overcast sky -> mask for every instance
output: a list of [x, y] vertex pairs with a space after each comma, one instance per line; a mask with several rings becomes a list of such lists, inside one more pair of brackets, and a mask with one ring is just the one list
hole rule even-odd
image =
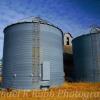
[[47, 20], [57, 26], [63, 30], [63, 32], [69, 32], [75, 37], [85, 33], [88, 32], [89, 27], [94, 24], [99, 25], [100, 25], [100, 0], [0, 0], [0, 58], [2, 57], [3, 39], [3, 31], [4, 27], [15, 22], [15, 21], [31, 16], [39, 16], [46, 20]]

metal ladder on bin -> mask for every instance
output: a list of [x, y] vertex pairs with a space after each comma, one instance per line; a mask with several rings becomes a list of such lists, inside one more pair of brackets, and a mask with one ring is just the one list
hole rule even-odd
[[39, 74], [41, 73], [39, 73], [40, 69], [39, 66], [40, 68], [40, 23], [38, 22], [34, 23], [33, 21], [33, 27], [34, 25], [33, 29], [34, 27], [33, 31], [34, 29], [32, 36], [33, 34], [33, 44], [34, 44], [32, 48], [32, 55], [33, 59], [32, 60], [33, 66], [32, 70], [33, 74], [33, 80], [32, 78], [33, 82], [38, 82], [40, 78]]

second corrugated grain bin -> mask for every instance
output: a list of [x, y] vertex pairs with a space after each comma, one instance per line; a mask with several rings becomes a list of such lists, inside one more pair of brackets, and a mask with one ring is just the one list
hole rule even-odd
[[100, 31], [98, 32], [96, 32], [80, 36], [76, 38], [72, 41], [73, 45], [74, 63], [75, 65], [74, 73], [75, 71], [75, 77], [76, 81], [92, 82], [100, 82]]
[[63, 34], [61, 30], [57, 27], [37, 17], [38, 18], [34, 18], [30, 21], [25, 22], [23, 21], [19, 23], [16, 23], [5, 28], [4, 33], [4, 42], [3, 61], [3, 86], [4, 88], [8, 88], [25, 89], [40, 88], [43, 86], [56, 86], [62, 84], [64, 80], [63, 63]]

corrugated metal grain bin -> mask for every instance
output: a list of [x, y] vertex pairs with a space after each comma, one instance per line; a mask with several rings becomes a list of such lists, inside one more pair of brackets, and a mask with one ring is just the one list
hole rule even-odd
[[37, 89], [41, 87], [42, 86], [58, 86], [63, 83], [64, 79], [63, 62], [63, 34], [61, 30], [57, 27], [37, 17], [38, 18], [32, 18], [31, 21], [26, 21], [28, 22], [21, 21], [23, 22], [13, 24], [5, 28], [4, 33], [4, 42], [3, 61], [3, 87], [6, 88], [25, 89], [30, 89], [35, 88]]
[[76, 38], [72, 41], [73, 45], [74, 63], [75, 65], [75, 77], [76, 81], [80, 81], [93, 82], [100, 82], [100, 32], [98, 33], [93, 33], [80, 36]]

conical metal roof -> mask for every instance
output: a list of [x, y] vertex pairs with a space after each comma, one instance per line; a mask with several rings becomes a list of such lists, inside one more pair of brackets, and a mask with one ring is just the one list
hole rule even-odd
[[26, 22], [40, 22], [41, 23], [53, 25], [53, 24], [49, 22], [46, 20], [45, 20], [38, 16], [39, 17], [30, 17], [22, 19], [18, 21], [17, 22], [17, 23]]

